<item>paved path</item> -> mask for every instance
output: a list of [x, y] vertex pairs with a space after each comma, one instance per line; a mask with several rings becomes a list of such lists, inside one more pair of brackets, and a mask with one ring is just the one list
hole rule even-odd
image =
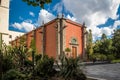
[[96, 77], [97, 78], [101, 78], [107, 80], [120, 80], [120, 63], [116, 63], [118, 64], [106, 64], [92, 65], [86, 66], [85, 69], [87, 76]]

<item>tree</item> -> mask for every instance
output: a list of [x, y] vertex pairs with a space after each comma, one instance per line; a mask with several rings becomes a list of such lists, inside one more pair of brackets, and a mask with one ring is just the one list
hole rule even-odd
[[107, 38], [106, 34], [104, 32], [101, 37], [101, 41], [105, 41]]
[[112, 53], [112, 47], [113, 49], [112, 44], [112, 40], [111, 39], [107, 39], [107, 38], [106, 34], [103, 33], [101, 37], [101, 40], [97, 40], [95, 43], [94, 49], [94, 53], [98, 53], [102, 54], [107, 55]]
[[88, 34], [87, 47], [87, 53], [88, 57], [93, 54], [93, 49], [92, 36], [92, 32], [93, 31], [89, 30]]
[[108, 55], [106, 54], [111, 54], [112, 53], [111, 49], [112, 51], [112, 40], [111, 39], [107, 39], [107, 38], [106, 34], [103, 33], [101, 37], [101, 42], [100, 49], [100, 53], [103, 54]]
[[33, 7], [40, 6], [42, 8], [44, 8], [44, 5], [47, 4], [51, 3], [53, 1], [51, 0], [21, 0], [27, 3], [29, 5], [35, 6]]
[[113, 45], [112, 47], [113, 42], [112, 39], [108, 39], [106, 35], [106, 34], [103, 33], [100, 40], [97, 40], [94, 44], [94, 46], [93, 50], [94, 48], [94, 53], [96, 54], [92, 55], [93, 59], [95, 56], [95, 58], [99, 58], [99, 60], [106, 60], [110, 61], [114, 59], [115, 55], [114, 57], [113, 50]]
[[120, 29], [116, 29], [118, 30], [114, 30], [114, 31], [112, 39], [113, 43], [112, 44], [114, 49], [113, 50], [116, 55], [116, 58], [120, 58]]
[[94, 42], [94, 48], [93, 46], [94, 53], [100, 53], [100, 45], [102, 44], [100, 40], [96, 40], [95, 44]]

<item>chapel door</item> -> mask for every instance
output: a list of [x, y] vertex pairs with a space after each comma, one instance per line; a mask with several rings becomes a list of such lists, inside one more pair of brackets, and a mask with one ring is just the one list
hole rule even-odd
[[72, 50], [72, 57], [75, 58], [77, 57], [77, 47], [74, 47], [73, 45]]

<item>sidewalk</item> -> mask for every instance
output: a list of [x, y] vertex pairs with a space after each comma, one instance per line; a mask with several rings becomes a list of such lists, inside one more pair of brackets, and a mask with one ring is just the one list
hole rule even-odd
[[98, 78], [87, 76], [88, 79], [99, 80], [106, 80], [108, 79]]
[[111, 64], [107, 61], [98, 61], [94, 62], [90, 61], [91, 62], [83, 62], [79, 64], [88, 65], [92, 65], [105, 64]]

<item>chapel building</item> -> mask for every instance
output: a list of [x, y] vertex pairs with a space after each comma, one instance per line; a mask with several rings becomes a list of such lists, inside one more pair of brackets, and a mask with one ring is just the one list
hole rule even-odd
[[[22, 37], [25, 37], [26, 41], [25, 42], [27, 47], [30, 48], [31, 42], [33, 38], [35, 40], [35, 44], [37, 53], [41, 54], [45, 54], [56, 59], [58, 59], [61, 54], [64, 53], [68, 56], [74, 57], [75, 58], [79, 56], [82, 58], [83, 58], [87, 55], [85, 54], [86, 46], [86, 31], [87, 33], [86, 29], [85, 24], [79, 24], [75, 22], [65, 18], [57, 18], [53, 20], [47, 23], [46, 23], [39, 27], [23, 35]], [[14, 41], [11, 42], [12, 45], [20, 46], [19, 41], [21, 37], [17, 37]], [[66, 51], [65, 51], [68, 47], [70, 50], [69, 54], [66, 54]]]

